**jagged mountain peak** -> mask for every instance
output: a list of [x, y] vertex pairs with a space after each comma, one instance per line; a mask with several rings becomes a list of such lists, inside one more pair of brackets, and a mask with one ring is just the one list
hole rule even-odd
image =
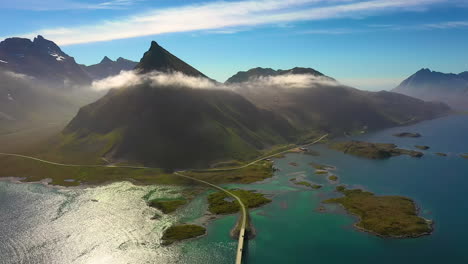
[[135, 69], [142, 73], [145, 73], [153, 71], [168, 72], [180, 72], [190, 76], [202, 77], [206, 77], [205, 75], [177, 57], [172, 54], [161, 46], [155, 41], [152, 41], [149, 49], [144, 55], [138, 64]]
[[248, 81], [253, 78], [272, 76], [277, 76], [289, 74], [309, 74], [315, 76], [322, 76], [331, 80], [335, 80], [333, 78], [326, 76], [320, 72], [315, 70], [315, 69], [303, 67], [295, 67], [291, 69], [285, 70], [280, 69], [276, 70], [269, 68], [256, 67], [251, 69], [247, 71], [241, 71], [237, 73], [228, 79], [225, 83], [239, 83]]
[[100, 63], [112, 63], [113, 62], [109, 57], [105, 56], [101, 61]]

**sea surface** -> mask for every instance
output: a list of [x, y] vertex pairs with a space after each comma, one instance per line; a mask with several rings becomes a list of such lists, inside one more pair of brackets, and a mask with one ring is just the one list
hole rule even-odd
[[[250, 212], [258, 235], [254, 240], [249, 241], [245, 256], [245, 263], [317, 263], [325, 264], [346, 263], [372, 264], [379, 263], [468, 263], [468, 202], [465, 196], [468, 190], [468, 160], [461, 158], [459, 154], [468, 152], [468, 115], [446, 117], [409, 126], [389, 129], [352, 138], [373, 142], [394, 143], [403, 148], [415, 149], [414, 145], [426, 145], [431, 147], [421, 159], [406, 156], [394, 157], [387, 160], [371, 160], [343, 154], [320, 145], [310, 148], [319, 152], [320, 156], [289, 154], [284, 158], [275, 160], [275, 166], [280, 169], [273, 178], [257, 184], [227, 186], [261, 191], [270, 196], [274, 202]], [[155, 220], [150, 219], [158, 211], [147, 206], [142, 197], [151, 190], [157, 190], [154, 195], [167, 196], [178, 191], [177, 187], [151, 186], [136, 186], [126, 181], [93, 188], [52, 188], [39, 184], [19, 184], [0, 180], [0, 263], [137, 263], [234, 263], [237, 242], [229, 237], [229, 232], [237, 219], [237, 215], [223, 217], [209, 223], [207, 236], [166, 247], [160, 246], [160, 239], [163, 229], [176, 222], [189, 222], [200, 223], [206, 209], [206, 194], [201, 195], [178, 213]], [[337, 168], [332, 172], [339, 177], [339, 184], [362, 188], [380, 195], [403, 195], [411, 198], [418, 204], [421, 216], [435, 221], [435, 229], [433, 235], [412, 239], [385, 239], [354, 229], [356, 218], [346, 213], [339, 205], [326, 205], [326, 213], [317, 210], [323, 200], [338, 195], [334, 190], [336, 184], [329, 183], [325, 176], [315, 174], [310, 162], [332, 165]], [[293, 185], [289, 180], [294, 177], [325, 185], [321, 190], [312, 190]], [[422, 134], [422, 138], [398, 138], [391, 135], [398, 132], [418, 132]], [[447, 157], [436, 156], [435, 152], [448, 153]]]

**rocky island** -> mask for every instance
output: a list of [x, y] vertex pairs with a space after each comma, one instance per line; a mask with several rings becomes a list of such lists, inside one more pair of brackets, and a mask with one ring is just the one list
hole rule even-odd
[[418, 133], [402, 132], [400, 133], [393, 134], [393, 136], [397, 137], [401, 137], [418, 138], [422, 136], [422, 135]]
[[336, 142], [329, 145], [330, 148], [340, 151], [344, 153], [367, 158], [372, 159], [386, 159], [394, 156], [407, 155], [414, 157], [422, 157], [424, 154], [421, 152], [416, 151], [397, 148], [396, 144], [380, 143], [373, 143], [358, 141], [350, 141], [348, 142]]
[[[211, 213], [218, 214], [229, 214], [238, 212], [240, 210], [239, 205], [234, 199], [229, 196], [224, 192], [219, 191], [214, 193], [213, 193], [208, 196], [208, 202], [209, 206], [208, 209]], [[249, 208], [254, 208], [259, 207], [272, 201], [271, 199], [266, 198], [264, 194], [253, 191], [249, 191], [240, 189], [234, 190], [229, 190], [234, 194], [240, 198], [245, 205]]]
[[419, 145], [415, 145], [415, 148], [422, 150], [427, 150], [431, 148], [428, 146]]
[[204, 235], [206, 233], [206, 229], [204, 227], [196, 225], [186, 224], [182, 224], [184, 225], [174, 225], [165, 230], [165, 231], [162, 238], [163, 242], [162, 244], [165, 245], [169, 245], [175, 242], [197, 237]]
[[358, 189], [348, 190], [343, 186], [339, 186], [335, 189], [344, 195], [344, 197], [325, 200], [324, 203], [336, 203], [340, 204], [350, 213], [359, 217], [359, 221], [354, 225], [359, 229], [382, 237], [401, 238], [413, 238], [431, 234], [432, 230], [432, 221], [419, 217], [417, 208], [414, 202], [410, 199], [406, 197], [396, 196], [377, 196], [372, 193]]

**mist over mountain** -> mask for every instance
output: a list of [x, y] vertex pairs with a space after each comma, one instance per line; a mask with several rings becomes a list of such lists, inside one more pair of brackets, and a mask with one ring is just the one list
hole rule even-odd
[[268, 77], [290, 75], [309, 75], [317, 77], [322, 77], [331, 81], [335, 80], [311, 68], [307, 68], [297, 67], [287, 70], [274, 70], [270, 68], [264, 68], [258, 67], [245, 71], [241, 71], [229, 78], [226, 82], [228, 84], [236, 83], [240, 83], [250, 81], [264, 77]]
[[65, 140], [61, 150], [78, 149], [92, 155], [101, 155], [113, 161], [126, 160], [161, 167], [206, 167], [216, 162], [226, 160], [248, 160], [259, 155], [262, 150], [278, 144], [303, 142], [320, 134], [331, 133], [336, 135], [363, 130], [373, 130], [433, 118], [448, 111], [448, 107], [440, 104], [428, 103], [407, 96], [387, 92], [371, 93], [344, 86], [315, 70], [306, 68], [296, 68], [284, 71], [259, 68], [236, 75], [225, 84], [215, 82], [173, 55], [153, 41], [150, 50], [146, 52], [134, 71], [125, 72], [94, 83], [97, 89], [111, 88], [105, 96], [94, 103], [83, 107], [63, 132]]
[[463, 72], [459, 74], [435, 72], [428, 69], [421, 69], [421, 70], [412, 75], [401, 83], [400, 85], [391, 91], [408, 95], [428, 101], [436, 101], [445, 102], [455, 109], [468, 110], [468, 72]]
[[89, 75], [93, 80], [98, 80], [106, 78], [110, 76], [118, 75], [122, 71], [128, 71], [133, 70], [138, 63], [136, 62], [119, 57], [116, 61], [114, 61], [105, 56], [100, 63], [92, 65], [87, 66], [83, 66], [83, 68]]
[[90, 85], [91, 79], [87, 73], [75, 62], [74, 58], [65, 53], [53, 42], [45, 39], [41, 36], [37, 36], [33, 41], [25, 38], [8, 38], [0, 43], [0, 70], [9, 71], [26, 75], [31, 76], [44, 83], [53, 85], [61, 88], [65, 87], [69, 88], [75, 86]]
[[0, 134], [16, 131], [20, 129], [46, 125], [50, 123], [65, 122], [73, 117], [76, 113], [81, 105], [88, 103], [96, 98], [93, 93], [86, 95], [78, 91], [61, 92], [37, 82], [35, 78], [26, 75], [3, 71], [0, 70]]
[[[235, 87], [235, 91], [239, 93], [259, 107], [269, 110], [281, 116], [290, 122], [298, 131], [316, 130], [325, 131], [335, 134], [341, 134], [345, 132], [353, 132], [363, 130], [375, 130], [423, 120], [433, 118], [449, 110], [448, 106], [437, 103], [429, 103], [404, 95], [387, 92], [368, 92], [345, 86], [326, 76], [314, 70], [311, 74], [294, 74], [288, 73], [284, 76], [278, 75], [274, 77], [265, 77], [265, 69], [256, 68], [243, 73], [248, 73], [248, 81]], [[230, 81], [241, 75], [237, 74], [230, 78]]]

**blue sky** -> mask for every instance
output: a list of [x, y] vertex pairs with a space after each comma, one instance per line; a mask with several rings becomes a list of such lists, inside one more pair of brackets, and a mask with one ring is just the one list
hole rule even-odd
[[223, 81], [238, 71], [260, 66], [278, 69], [285, 69], [297, 66], [313, 68], [352, 86], [363, 89], [376, 90], [391, 88], [422, 67], [438, 71], [456, 73], [468, 70], [468, 0], [242, 0], [219, 1], [180, 0], [0, 0], [1, 22], [0, 39], [13, 36], [32, 37], [39, 34], [59, 44], [65, 52], [74, 57], [78, 63], [89, 64], [97, 63], [106, 55], [113, 59], [122, 57], [138, 61], [148, 48], [151, 40], [155, 40], [168, 50], [214, 79]]

